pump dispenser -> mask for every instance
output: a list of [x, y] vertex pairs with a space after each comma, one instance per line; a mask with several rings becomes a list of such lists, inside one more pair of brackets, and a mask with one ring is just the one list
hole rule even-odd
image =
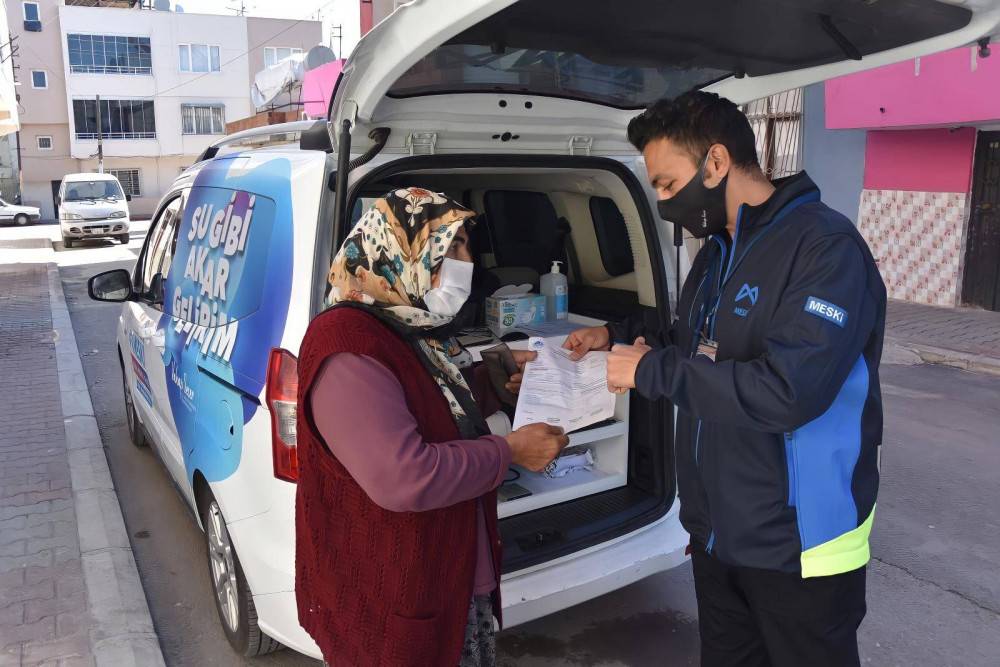
[[566, 320], [568, 316], [568, 284], [567, 277], [559, 272], [561, 261], [553, 261], [551, 271], [540, 278], [540, 293], [546, 297], [546, 321]]

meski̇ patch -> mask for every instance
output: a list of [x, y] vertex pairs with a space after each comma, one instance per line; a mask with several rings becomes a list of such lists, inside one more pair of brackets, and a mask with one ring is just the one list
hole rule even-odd
[[847, 311], [835, 305], [812, 296], [807, 299], [805, 307], [806, 312], [827, 320], [835, 324], [840, 327], [844, 327], [848, 316]]

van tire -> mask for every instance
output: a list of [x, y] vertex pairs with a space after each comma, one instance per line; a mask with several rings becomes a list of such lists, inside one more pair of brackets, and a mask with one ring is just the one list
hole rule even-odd
[[129, 243], [130, 237], [128, 233], [127, 233], [116, 236], [117, 240], [123, 245], [127, 245]]
[[[258, 624], [258, 617], [251, 592], [235, 549], [232, 544], [220, 509], [211, 492], [206, 490], [200, 506], [210, 583], [221, 626], [232, 648], [243, 657], [254, 657], [270, 653], [282, 648], [282, 644], [262, 631]], [[228, 598], [231, 606], [235, 601], [236, 613], [236, 628], [232, 627], [231, 610], [221, 602], [224, 597]], [[228, 580], [228, 584], [219, 583], [216, 578]], [[219, 587], [224, 587], [221, 595]]]
[[123, 392], [125, 401], [126, 421], [130, 440], [135, 447], [140, 448], [144, 448], [149, 444], [142, 426], [139, 420], [134, 404], [131, 391], [128, 385], [127, 375], [124, 369], [124, 364], [120, 355], [120, 362], [122, 373]]
[[72, 239], [68, 238], [63, 238], [64, 247], [68, 249], [74, 247], [75, 241]]

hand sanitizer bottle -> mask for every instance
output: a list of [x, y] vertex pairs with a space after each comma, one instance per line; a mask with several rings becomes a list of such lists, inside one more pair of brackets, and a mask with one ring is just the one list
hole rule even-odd
[[544, 274], [540, 281], [540, 293], [546, 297], [546, 321], [565, 320], [568, 316], [568, 284], [567, 277], [560, 273], [559, 265], [563, 263], [559, 261], [553, 261], [550, 273]]

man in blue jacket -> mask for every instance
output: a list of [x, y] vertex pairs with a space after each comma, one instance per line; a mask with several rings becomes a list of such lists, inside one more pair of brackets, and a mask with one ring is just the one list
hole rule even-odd
[[865, 614], [865, 576], [878, 482], [878, 452], [883, 432], [878, 370], [884, 330], [885, 288], [866, 244], [849, 220], [822, 203], [817, 187], [804, 172], [771, 184], [758, 166], [753, 130], [734, 103], [710, 93], [694, 92], [655, 104], [629, 123], [629, 139], [643, 154], [661, 217], [706, 240], [693, 263], [681, 295], [678, 319], [667, 334], [642, 330], [636, 322], [584, 329], [571, 334], [566, 344], [578, 358], [591, 349], [609, 349], [608, 382], [613, 391], [634, 388], [646, 399], [668, 398], [679, 410], [675, 448], [681, 521], [690, 535], [704, 665], [858, 665], [856, 631]]

